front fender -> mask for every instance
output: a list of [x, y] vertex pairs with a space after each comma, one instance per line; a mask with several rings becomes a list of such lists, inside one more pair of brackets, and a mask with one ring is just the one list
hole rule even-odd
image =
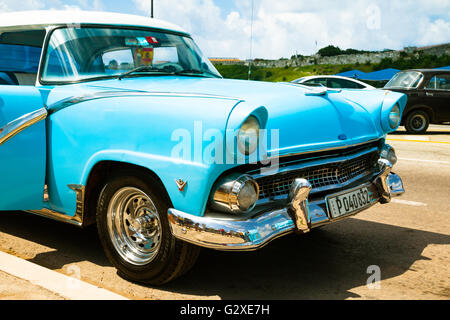
[[[103, 150], [94, 154], [88, 159], [81, 175], [80, 184], [86, 185], [93, 168], [98, 164], [104, 161], [113, 161], [131, 164], [149, 169], [161, 180], [175, 208], [184, 208], [185, 212], [196, 215], [204, 211], [206, 204], [205, 199], [207, 199], [212, 185], [222, 171], [214, 166], [181, 159], [154, 154], [135, 152], [128, 150]], [[187, 183], [182, 191], [179, 190], [175, 180], [181, 179]]]
[[[228, 115], [239, 101], [230, 99], [186, 97], [178, 96], [174, 97], [160, 96], [153, 97], [143, 96], [123, 97], [123, 96], [83, 101], [60, 109], [52, 113], [48, 120], [49, 144], [49, 158], [47, 174], [47, 181], [50, 201], [48, 204], [51, 209], [73, 216], [76, 210], [76, 193], [66, 186], [70, 184], [80, 184], [85, 185], [92, 168], [101, 161], [115, 161], [129, 163], [147, 168], [155, 173], [163, 183], [175, 208], [197, 215], [203, 213], [212, 184], [226, 168], [219, 165], [205, 163], [201, 157], [209, 142], [205, 140], [206, 133], [211, 129], [224, 134]], [[182, 158], [174, 157], [174, 151], [182, 144], [193, 147]], [[180, 178], [188, 183], [183, 192], [179, 190], [175, 181]], [[180, 138], [187, 140], [180, 142]]]
[[382, 134], [387, 134], [397, 129], [390, 128], [389, 123], [388, 116], [394, 105], [398, 103], [402, 115], [404, 113], [407, 102], [407, 95], [405, 94], [388, 90], [383, 90], [377, 89], [375, 90], [342, 90], [341, 95], [350, 101], [359, 105], [366, 110], [372, 119], [378, 130]]

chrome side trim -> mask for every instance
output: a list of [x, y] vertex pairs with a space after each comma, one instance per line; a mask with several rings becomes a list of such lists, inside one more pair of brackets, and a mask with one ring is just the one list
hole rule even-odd
[[[174, 209], [168, 209], [168, 219], [173, 236], [181, 240], [200, 246], [212, 249], [227, 251], [248, 251], [257, 250], [272, 241], [287, 234], [295, 232], [297, 228], [292, 216], [288, 212], [288, 207], [277, 209], [272, 209], [256, 217], [245, 219], [238, 217], [224, 217], [220, 218], [209, 214], [203, 217], [191, 215]], [[366, 207], [345, 216], [336, 218], [331, 218], [326, 209], [326, 201], [324, 199], [307, 203], [309, 214], [312, 218], [311, 229], [348, 218], [368, 208]], [[398, 196], [404, 191], [400, 177], [390, 172], [387, 182], [390, 190]], [[377, 184], [372, 182], [368, 182], [360, 186], [367, 187], [372, 195], [372, 200], [369, 207], [375, 205], [381, 198]]]
[[[76, 211], [74, 216], [72, 216], [49, 209], [45, 208], [40, 210], [28, 210], [27, 212], [62, 222], [67, 223], [81, 227], [83, 226], [84, 216], [84, 208], [85, 190], [85, 186], [76, 184], [71, 184], [67, 186], [72, 190], [76, 192]], [[44, 194], [44, 202], [48, 202], [48, 192], [47, 185], [45, 185]]]
[[44, 186], [43, 201], [45, 202], [49, 202], [49, 198], [48, 187], [46, 183]]
[[53, 104], [48, 107], [49, 111], [51, 114], [76, 104], [88, 101], [107, 98], [124, 97], [148, 96], [155, 97], [179, 97], [202, 98], [209, 98], [222, 99], [240, 101], [242, 100], [234, 97], [233, 97], [206, 94], [186, 93], [164, 92], [157, 92], [135, 91], [104, 91], [86, 95], [68, 98], [57, 102]]
[[84, 208], [85, 190], [85, 186], [77, 184], [69, 184], [68, 187], [72, 190], [76, 192], [76, 216], [80, 217], [81, 222], [83, 222], [84, 212]]
[[3, 127], [0, 128], [0, 146], [6, 142], [13, 137], [27, 128], [39, 122], [47, 117], [47, 110], [44, 108], [42, 108], [24, 115], [10, 122]]
[[55, 211], [48, 209], [43, 209], [39, 210], [31, 210], [25, 211], [39, 216], [40, 216], [52, 219], [58, 221], [71, 224], [80, 227], [82, 227], [83, 223], [82, 222], [82, 217], [81, 217], [76, 214], [73, 216], [69, 216], [65, 214]]

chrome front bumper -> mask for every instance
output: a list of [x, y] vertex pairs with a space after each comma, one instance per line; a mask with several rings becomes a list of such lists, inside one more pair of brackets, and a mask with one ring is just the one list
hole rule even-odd
[[404, 193], [403, 183], [399, 176], [391, 172], [392, 165], [387, 160], [380, 160], [381, 173], [372, 180], [358, 187], [367, 187], [372, 199], [369, 206], [345, 216], [334, 219], [328, 214], [327, 204], [325, 199], [313, 201], [307, 201], [310, 187], [306, 180], [302, 179], [291, 188], [290, 200], [286, 208], [277, 209], [261, 214], [256, 217], [242, 220], [237, 217], [218, 218], [211, 215], [200, 217], [184, 213], [175, 209], [168, 209], [169, 223], [174, 236], [179, 239], [200, 246], [213, 249], [228, 251], [247, 251], [259, 249], [274, 239], [293, 232], [302, 233], [308, 232], [313, 228], [347, 218], [379, 202], [384, 203], [389, 202], [392, 196], [398, 196]]

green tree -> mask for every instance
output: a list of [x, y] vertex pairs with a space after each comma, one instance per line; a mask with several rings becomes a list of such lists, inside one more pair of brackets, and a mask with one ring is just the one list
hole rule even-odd
[[319, 53], [322, 57], [331, 56], [341, 55], [342, 54], [342, 50], [338, 47], [337, 47], [330, 45], [328, 46], [323, 48], [318, 51], [318, 55]]

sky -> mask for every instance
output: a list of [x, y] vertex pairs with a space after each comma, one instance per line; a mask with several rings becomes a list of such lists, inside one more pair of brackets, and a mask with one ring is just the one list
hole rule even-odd
[[[252, 22], [252, 0], [154, 0], [154, 12], [155, 18], [166, 20], [181, 26], [192, 35], [204, 53], [210, 57], [236, 57], [241, 59], [256, 58], [273, 59], [288, 58], [295, 54], [310, 55], [316, 53], [319, 49], [328, 45], [338, 46], [342, 49], [353, 48], [363, 50], [401, 49], [407, 46], [424, 46], [450, 42], [450, 0], [277, 0], [253, 0], [253, 26]], [[49, 9], [74, 9], [118, 12], [150, 16], [150, 0], [0, 0], [0, 12], [24, 10]], [[253, 40], [250, 46], [251, 38], [253, 28]]]

